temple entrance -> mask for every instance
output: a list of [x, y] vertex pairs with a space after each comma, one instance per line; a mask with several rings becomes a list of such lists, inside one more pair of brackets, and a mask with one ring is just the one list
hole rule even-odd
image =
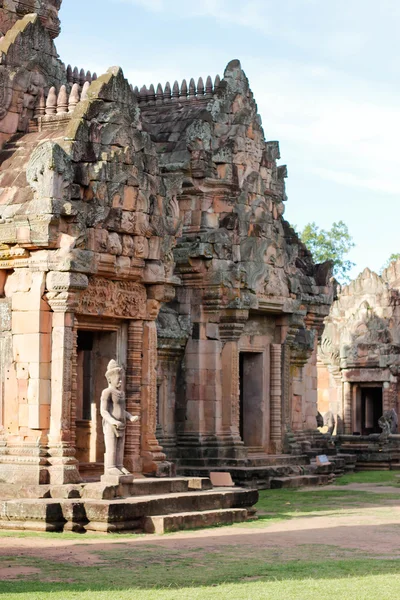
[[104, 441], [100, 411], [100, 398], [102, 390], [107, 386], [105, 374], [109, 360], [117, 358], [117, 345], [118, 331], [110, 331], [79, 330], [77, 344], [77, 388], [76, 411], [76, 457], [80, 464], [80, 468], [84, 469], [89, 463], [102, 465], [104, 461]]
[[245, 446], [252, 448], [263, 449], [264, 443], [264, 402], [263, 379], [263, 354], [252, 352], [241, 352], [239, 356], [240, 407], [240, 434]]
[[365, 386], [361, 385], [356, 387], [355, 410], [355, 428], [354, 432], [363, 435], [367, 435], [381, 432], [378, 422], [383, 413], [382, 389], [382, 385], [370, 386]]

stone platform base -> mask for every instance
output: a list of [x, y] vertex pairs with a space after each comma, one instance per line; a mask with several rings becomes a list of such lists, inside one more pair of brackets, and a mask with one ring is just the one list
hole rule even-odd
[[239, 488], [213, 488], [208, 478], [178, 478], [153, 479], [147, 478], [124, 482], [114, 485], [99, 483], [80, 484], [63, 486], [31, 486], [25, 496], [24, 487], [0, 486], [0, 529], [62, 532], [67, 531], [84, 532], [88, 531], [105, 532], [162, 532], [244, 521], [255, 513], [252, 507], [258, 500], [258, 491]]
[[400, 434], [391, 435], [387, 438], [383, 438], [378, 434], [373, 434], [366, 436], [360, 436], [346, 435], [342, 434], [334, 438], [336, 446], [342, 454], [345, 453], [353, 457], [357, 471], [366, 470], [400, 470]]
[[263, 489], [268, 489], [280, 487], [296, 487], [312, 485], [326, 485], [332, 482], [337, 469], [337, 462], [321, 467], [317, 466], [316, 461], [305, 455], [298, 456], [286, 455], [252, 455], [247, 461], [246, 466], [204, 467], [195, 466], [178, 468], [179, 473], [188, 476], [197, 476], [207, 477], [210, 471], [229, 472], [235, 484], [244, 487]]

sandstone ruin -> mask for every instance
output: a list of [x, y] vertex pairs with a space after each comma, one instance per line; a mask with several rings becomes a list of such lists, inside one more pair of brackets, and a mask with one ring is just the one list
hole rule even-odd
[[59, 60], [53, 39], [60, 30], [57, 13], [62, 1], [3, 1], [0, 13], [0, 137], [0, 290], [1, 360], [0, 415], [2, 430], [0, 446], [0, 481], [16, 485], [25, 484], [55, 486], [79, 483], [104, 471], [104, 441], [99, 403], [107, 364], [114, 359], [126, 370], [126, 410], [140, 419], [127, 425], [124, 466], [129, 472], [156, 476], [205, 475], [212, 469], [229, 469], [233, 473], [270, 465], [272, 459], [295, 447], [296, 433], [316, 428], [317, 405], [316, 346], [333, 297], [329, 265], [314, 265], [310, 254], [284, 219], [286, 167], [276, 165], [280, 155], [277, 141], [265, 141], [261, 120], [247, 79], [238, 60], [229, 62], [223, 77], [155, 86], [132, 87], [117, 66], [99, 77], [84, 69], [67, 67]]
[[[400, 437], [397, 430], [396, 416], [399, 412], [400, 326], [400, 261], [393, 263], [379, 275], [366, 268], [354, 281], [340, 290], [325, 322], [325, 326], [318, 352], [318, 407], [321, 414], [333, 414], [336, 422], [335, 432], [338, 445], [359, 455], [358, 468], [372, 466], [397, 465], [400, 458]], [[391, 422], [386, 424], [380, 420], [384, 414]], [[389, 414], [394, 410], [394, 420]]]

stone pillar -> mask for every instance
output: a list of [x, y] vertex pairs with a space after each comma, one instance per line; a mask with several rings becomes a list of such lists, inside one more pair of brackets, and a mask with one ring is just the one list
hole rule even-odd
[[343, 410], [344, 434], [352, 434], [352, 391], [350, 382], [344, 380], [343, 385]]
[[157, 440], [156, 435], [156, 431], [157, 379], [157, 333], [155, 321], [145, 321], [143, 327], [143, 350], [142, 383], [142, 402], [141, 429], [142, 433], [141, 448], [141, 454], [143, 461], [143, 472], [147, 473], [160, 474], [160, 465], [165, 459], [162, 449]]
[[46, 281], [48, 291], [47, 298], [53, 313], [51, 364], [51, 394], [50, 427], [48, 444], [49, 448], [49, 461], [50, 483], [55, 484], [75, 483], [81, 481], [75, 457], [74, 422], [74, 409], [72, 403], [72, 392], [74, 375], [73, 366], [77, 364], [74, 355], [76, 351], [76, 330], [74, 320], [74, 311], [78, 302], [78, 293], [87, 287], [88, 280], [85, 275], [63, 272], [49, 272]]
[[141, 443], [140, 436], [142, 411], [141, 404], [142, 368], [143, 323], [143, 321], [133, 321], [129, 321], [128, 330], [127, 366], [126, 381], [126, 401], [127, 409], [131, 414], [139, 416], [139, 421], [127, 426], [125, 445], [125, 457], [124, 462], [125, 466], [130, 472], [137, 473], [142, 473]]
[[283, 353], [282, 358], [283, 362], [282, 367], [282, 390], [283, 408], [284, 412], [283, 416], [283, 420], [285, 431], [289, 431], [291, 428], [291, 424], [292, 406], [290, 384], [290, 347], [288, 343], [283, 343]]
[[227, 341], [222, 350], [222, 422], [221, 433], [231, 435], [240, 439], [239, 424], [240, 416], [239, 361], [239, 355], [238, 340], [234, 341]]
[[176, 406], [177, 386], [182, 385], [178, 380], [183, 353], [183, 348], [180, 346], [176, 347], [176, 340], [163, 338], [163, 346], [158, 348], [158, 410], [159, 420], [158, 424], [159, 430], [158, 438], [168, 459], [175, 460], [177, 455], [176, 438], [177, 425], [176, 420]]
[[219, 326], [220, 336], [223, 346], [221, 355], [222, 371], [221, 426], [218, 435], [222, 442], [226, 443], [231, 446], [230, 452], [232, 457], [243, 458], [247, 456], [247, 451], [240, 436], [240, 392], [239, 359], [240, 355], [239, 348], [239, 341], [248, 315], [247, 311], [236, 311], [232, 314], [223, 315], [223, 319]]
[[282, 440], [283, 436], [282, 429], [282, 346], [279, 344], [271, 344], [271, 351], [270, 388], [270, 451], [274, 454], [278, 454], [282, 452]]

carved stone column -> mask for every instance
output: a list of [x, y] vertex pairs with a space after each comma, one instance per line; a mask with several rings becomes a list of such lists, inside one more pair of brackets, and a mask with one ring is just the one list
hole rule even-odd
[[247, 457], [247, 450], [245, 447], [240, 435], [240, 389], [239, 366], [239, 340], [244, 328], [245, 323], [248, 317], [248, 311], [235, 311], [231, 314], [227, 314], [223, 315], [219, 328], [220, 336], [223, 346], [221, 354], [222, 372], [221, 427], [217, 430], [219, 442], [231, 446], [230, 452], [231, 456], [237, 458], [243, 458]]
[[221, 339], [224, 343], [222, 351], [222, 421], [221, 434], [229, 435], [233, 437], [239, 444], [243, 445], [240, 436], [240, 392], [239, 369], [239, 340], [244, 327], [244, 318], [242, 322], [232, 321], [225, 321], [221, 323], [219, 327]]
[[271, 453], [278, 454], [282, 452], [282, 441], [283, 436], [282, 429], [282, 346], [279, 344], [271, 344], [271, 349], [270, 388], [270, 441]]
[[78, 302], [79, 292], [86, 288], [88, 281], [85, 275], [63, 272], [50, 272], [47, 276], [46, 284], [48, 290], [47, 299], [53, 312], [51, 366], [51, 395], [49, 445], [49, 463], [50, 483], [55, 484], [75, 483], [81, 481], [77, 466], [78, 462], [75, 458], [75, 448], [72, 398], [73, 394], [73, 365], [77, 365], [73, 355], [76, 349], [76, 331], [74, 319], [74, 311]]
[[283, 419], [286, 431], [290, 431], [291, 427], [292, 405], [292, 400], [290, 386], [290, 353], [291, 355], [290, 347], [288, 343], [284, 343], [282, 347], [283, 354], [282, 357], [283, 361], [282, 368], [282, 397], [284, 410]]
[[343, 410], [344, 432], [346, 434], [352, 434], [352, 394], [351, 383], [347, 381], [343, 381]]
[[142, 450], [141, 454], [143, 461], [143, 473], [150, 473], [159, 474], [159, 463], [165, 461], [165, 455], [162, 451], [162, 447], [158, 443], [156, 436], [157, 414], [156, 416], [157, 394], [157, 333], [155, 321], [145, 321], [143, 327], [143, 356], [142, 379], [142, 414], [141, 418], [142, 434]]
[[128, 425], [126, 433], [125, 450], [125, 466], [130, 472], [137, 473], [142, 473], [142, 463], [140, 445], [140, 435], [142, 411], [141, 404], [142, 364], [143, 326], [143, 321], [138, 321], [130, 320], [128, 327], [127, 370], [126, 377], [126, 397], [127, 409], [131, 414], [139, 416], [139, 421]]

